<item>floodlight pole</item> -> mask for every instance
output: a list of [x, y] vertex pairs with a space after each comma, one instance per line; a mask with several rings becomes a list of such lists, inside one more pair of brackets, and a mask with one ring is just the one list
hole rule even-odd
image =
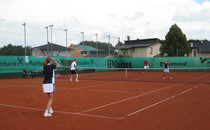
[[66, 59], [67, 57], [67, 42], [68, 44], [67, 37], [67, 29], [63, 30], [66, 32]]
[[25, 59], [26, 67], [28, 67], [28, 59], [26, 49], [26, 23], [21, 24], [24, 26], [24, 37], [25, 51]]
[[53, 25], [49, 25], [49, 26], [51, 29], [51, 58], [53, 56], [52, 47], [52, 29]]
[[26, 23], [21, 24], [24, 26], [24, 38], [25, 50], [25, 57], [27, 53], [26, 50]]
[[96, 35], [96, 39], [97, 49], [97, 58], [98, 56], [98, 34], [94, 34]]
[[85, 31], [81, 32], [82, 34], [82, 38], [83, 44], [84, 46], [84, 32]]
[[109, 41], [108, 40], [108, 45], [109, 57], [110, 55], [110, 35], [108, 35]]
[[49, 26], [45, 27], [47, 31], [47, 56], [49, 56], [49, 46], [48, 33], [48, 27]]

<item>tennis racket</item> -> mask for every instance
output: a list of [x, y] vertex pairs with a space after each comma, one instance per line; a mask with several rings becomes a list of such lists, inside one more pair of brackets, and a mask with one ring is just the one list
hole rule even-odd
[[164, 58], [168, 56], [167, 52], [166, 54], [165, 52], [162, 57], [162, 62], [164, 62]]
[[79, 73], [77, 72], [83, 71], [83, 69], [78, 67], [77, 69], [76, 67], [76, 72]]
[[56, 74], [56, 78], [62, 77], [61, 76], [59, 69], [60, 68], [57, 68], [58, 70]]

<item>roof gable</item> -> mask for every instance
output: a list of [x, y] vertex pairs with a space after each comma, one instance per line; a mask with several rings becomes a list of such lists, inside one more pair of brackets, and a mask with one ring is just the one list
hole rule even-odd
[[210, 42], [206, 42], [208, 43], [190, 43], [191, 47], [191, 48], [195, 48], [199, 50], [201, 52], [205, 53], [209, 53], [210, 51]]
[[147, 44], [156, 43], [160, 43], [161, 41], [157, 38], [153, 38], [149, 39], [143, 39], [131, 40], [125, 41], [125, 44]]
[[132, 48], [147, 47], [152, 46], [152, 45], [161, 43], [161, 41], [157, 38], [154, 38], [150, 39], [144, 39], [138, 40], [140, 39], [134, 40], [129, 40], [124, 42], [126, 43], [117, 47], [119, 49], [128, 49]]

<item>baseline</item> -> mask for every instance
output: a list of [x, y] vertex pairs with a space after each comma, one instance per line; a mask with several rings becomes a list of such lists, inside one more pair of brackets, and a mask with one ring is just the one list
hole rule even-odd
[[[54, 112], [58, 113], [69, 114], [74, 115], [78, 115], [92, 117], [99, 118], [110, 119], [117, 120], [121, 120], [121, 118], [113, 117], [106, 116], [102, 116], [90, 114], [84, 114], [73, 112], [68, 112], [64, 111], [54, 110]], [[40, 111], [44, 111], [42, 112], [46, 111], [44, 109], [36, 108], [21, 106], [14, 105], [4, 104], [0, 104], [0, 106], [7, 107], [16, 108], [29, 110]]]

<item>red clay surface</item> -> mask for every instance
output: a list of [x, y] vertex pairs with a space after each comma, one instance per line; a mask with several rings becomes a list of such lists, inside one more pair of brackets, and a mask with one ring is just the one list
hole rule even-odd
[[[30, 79], [0, 79], [0, 130], [39, 130], [43, 129], [54, 130], [124, 130], [210, 130], [210, 72], [174, 72], [172, 81], [171, 79], [162, 80], [162, 72], [148, 72], [150, 73], [132, 72], [128, 73], [128, 80], [124, 80], [119, 74], [113, 73], [80, 74], [80, 82], [78, 83], [69, 81], [67, 74], [65, 78], [56, 79], [56, 90], [54, 98], [53, 107], [55, 112], [52, 117], [44, 118], [43, 116], [47, 101], [47, 95], [42, 92], [42, 78]], [[94, 80], [93, 77], [98, 78], [98, 80]]]

